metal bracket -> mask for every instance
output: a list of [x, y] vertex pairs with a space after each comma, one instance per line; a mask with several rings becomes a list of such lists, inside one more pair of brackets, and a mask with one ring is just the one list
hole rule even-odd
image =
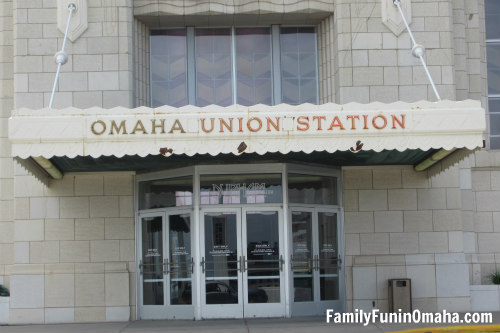
[[88, 5], [87, 0], [57, 0], [57, 25], [59, 30], [64, 34], [66, 29], [66, 24], [68, 17], [68, 8], [72, 5], [76, 7], [74, 10], [72, 20], [68, 30], [68, 38], [73, 42], [77, 40], [88, 28]]

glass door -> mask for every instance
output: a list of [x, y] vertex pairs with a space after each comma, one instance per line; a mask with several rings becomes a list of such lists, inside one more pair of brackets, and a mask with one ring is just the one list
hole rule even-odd
[[243, 257], [241, 251], [241, 209], [228, 209], [218, 208], [203, 211], [200, 215], [201, 239], [201, 261], [202, 277], [201, 281], [202, 318], [239, 318], [243, 317], [242, 277]]
[[194, 309], [192, 303], [192, 295], [193, 291], [192, 278], [194, 263], [192, 256], [192, 232], [191, 213], [187, 211], [164, 211], [160, 213], [141, 214], [141, 238], [142, 242], [139, 267], [141, 282], [141, 319], [171, 319], [175, 318], [190, 319], [194, 318]]
[[202, 312], [202, 318], [237, 318], [258, 316], [263, 317], [276, 317], [285, 315], [283, 279], [284, 260], [282, 254], [282, 223], [281, 212], [277, 209], [219, 208], [202, 209], [202, 241], [201, 250], [202, 284], [201, 288]]
[[140, 226], [142, 246], [140, 247], [141, 251], [139, 264], [139, 268], [141, 283], [141, 317], [144, 319], [150, 319], [163, 318], [165, 310], [165, 292], [164, 259], [164, 219], [165, 217], [163, 213], [141, 214], [140, 221]]
[[274, 208], [265, 209], [261, 208], [245, 208], [243, 212], [242, 245], [244, 246], [243, 253], [245, 253], [245, 265], [243, 269], [244, 293], [244, 317], [280, 317], [285, 316], [285, 310], [283, 278], [284, 261], [282, 248], [283, 240], [281, 211]]
[[292, 315], [322, 315], [329, 307], [337, 311], [342, 311], [343, 307], [341, 293], [342, 289], [341, 258], [339, 243], [338, 211], [314, 208], [294, 208], [291, 210], [290, 227], [292, 250], [290, 264], [293, 282], [292, 287]]

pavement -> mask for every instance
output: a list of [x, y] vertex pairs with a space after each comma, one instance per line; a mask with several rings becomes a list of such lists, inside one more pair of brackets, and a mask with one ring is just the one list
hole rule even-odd
[[[129, 322], [112, 322], [90, 323], [64, 324], [24, 325], [0, 326], [0, 333], [61, 333], [65, 332], [72, 333], [120, 333], [124, 332], [157, 333], [161, 332], [178, 333], [196, 332], [217, 333], [306, 333], [373, 333], [390, 332], [428, 327], [446, 326], [444, 325], [414, 324], [384, 324], [378, 323], [365, 326], [361, 324], [340, 324], [326, 323], [324, 317], [295, 317], [297, 318], [250, 319], [189, 321], [183, 320], [145, 320]], [[493, 316], [493, 324], [498, 324], [496, 331], [500, 331], [500, 312], [495, 312]]]

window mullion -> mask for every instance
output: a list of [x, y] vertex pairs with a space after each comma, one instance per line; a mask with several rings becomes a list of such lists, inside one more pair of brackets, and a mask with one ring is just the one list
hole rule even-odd
[[188, 100], [188, 104], [192, 105], [196, 105], [196, 65], [195, 56], [196, 58], [195, 51], [195, 31], [194, 27], [187, 27], [187, 64]]
[[235, 29], [234, 25], [231, 29], [231, 45], [232, 65], [231, 63], [232, 69], [232, 73], [231, 71], [232, 77], [232, 104], [237, 104], [237, 87], [236, 66], [236, 43], [235, 39], [236, 39], [235, 33]]
[[281, 88], [281, 70], [280, 47], [280, 25], [272, 25], [271, 33], [272, 35], [271, 41], [272, 45], [272, 74], [273, 96], [273, 100], [272, 98], [273, 105], [277, 105], [282, 103]]

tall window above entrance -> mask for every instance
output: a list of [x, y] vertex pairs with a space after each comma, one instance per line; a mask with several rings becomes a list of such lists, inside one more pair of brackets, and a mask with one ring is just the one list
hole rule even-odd
[[249, 105], [262, 104], [271, 105], [283, 103], [294, 104], [311, 103], [318, 104], [318, 84], [316, 31], [314, 27], [286, 27], [272, 26], [253, 28], [190, 28], [155, 30], [151, 30], [151, 106], [156, 107], [164, 105], [179, 107], [189, 104], [203, 106], [212, 104], [226, 106], [234, 104]]

